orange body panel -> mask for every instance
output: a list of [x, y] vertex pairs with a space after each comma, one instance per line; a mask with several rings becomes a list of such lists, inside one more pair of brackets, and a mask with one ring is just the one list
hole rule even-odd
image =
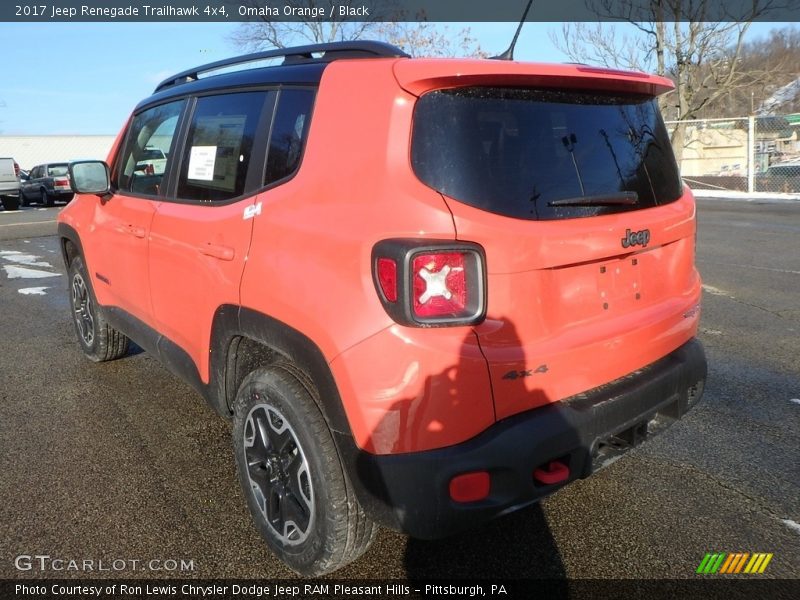
[[331, 364], [357, 444], [369, 452], [384, 454], [418, 451], [449, 446], [473, 437], [495, 422], [491, 386], [484, 359], [474, 334], [469, 328], [415, 329], [395, 324], [341, 354]]
[[245, 207], [253, 205], [254, 199], [250, 198], [232, 204], [217, 206], [168, 203], [161, 203], [154, 217], [150, 233], [150, 279], [149, 286], [153, 309], [152, 323], [158, 331], [187, 351], [197, 367], [202, 381], [209, 382], [209, 350], [212, 325], [217, 308], [224, 304], [239, 305], [239, 286], [250, 242], [253, 219], [243, 219]]
[[87, 234], [82, 237], [87, 263], [95, 292], [100, 303], [120, 307], [139, 319], [148, 322], [153, 314], [149, 294], [141, 291], [149, 289], [149, 260], [148, 233], [158, 202], [144, 200], [117, 194], [111, 202], [104, 202], [96, 196], [89, 196], [83, 221], [89, 224]]

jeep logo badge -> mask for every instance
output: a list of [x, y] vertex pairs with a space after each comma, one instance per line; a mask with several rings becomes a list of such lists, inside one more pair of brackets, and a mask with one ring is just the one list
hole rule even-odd
[[640, 231], [634, 232], [627, 228], [625, 236], [621, 240], [622, 247], [625, 248], [641, 245], [642, 247], [646, 247], [650, 239], [650, 233], [649, 229], [644, 229]]

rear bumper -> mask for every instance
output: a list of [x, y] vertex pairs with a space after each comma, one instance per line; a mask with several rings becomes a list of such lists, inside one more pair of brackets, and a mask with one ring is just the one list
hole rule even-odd
[[[383, 525], [422, 539], [434, 539], [452, 534], [539, 500], [573, 480], [586, 477], [618, 455], [656, 434], [681, 417], [700, 399], [706, 376], [706, 361], [702, 344], [694, 339], [660, 360], [636, 372], [601, 387], [557, 403], [504, 419], [469, 441], [440, 449], [397, 455], [378, 456], [356, 449], [351, 440], [339, 439], [356, 492], [362, 505], [372, 518]], [[491, 481], [489, 497], [476, 502], [458, 503], [449, 498], [449, 482], [454, 476], [475, 471], [488, 471]], [[532, 476], [533, 470], [557, 459], [569, 468], [568, 479], [553, 485], [538, 484]]]

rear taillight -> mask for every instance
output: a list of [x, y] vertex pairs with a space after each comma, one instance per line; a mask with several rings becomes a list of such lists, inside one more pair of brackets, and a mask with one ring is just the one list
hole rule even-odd
[[462, 315], [467, 308], [467, 273], [465, 267], [465, 254], [456, 252], [420, 254], [414, 256], [412, 265], [413, 279], [413, 313], [420, 318], [441, 317], [456, 317]]
[[69, 179], [65, 178], [56, 178], [58, 179], [54, 179], [54, 185], [57, 186], [69, 186]]
[[19, 176], [20, 168], [19, 164], [16, 162], [14, 162], [14, 164], [15, 176]]
[[378, 294], [388, 314], [398, 323], [411, 326], [452, 326], [476, 324], [484, 319], [486, 308], [486, 284], [484, 251], [478, 244], [461, 242], [399, 239], [378, 242], [373, 251], [373, 274]]

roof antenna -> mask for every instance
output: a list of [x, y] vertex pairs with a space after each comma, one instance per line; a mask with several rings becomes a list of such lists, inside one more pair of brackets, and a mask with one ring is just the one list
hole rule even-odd
[[511, 44], [507, 50], [501, 54], [490, 58], [492, 59], [501, 60], [513, 60], [513, 51], [519, 35], [528, 13], [534, 0], [529, 0], [527, 5], [512, 41]]

